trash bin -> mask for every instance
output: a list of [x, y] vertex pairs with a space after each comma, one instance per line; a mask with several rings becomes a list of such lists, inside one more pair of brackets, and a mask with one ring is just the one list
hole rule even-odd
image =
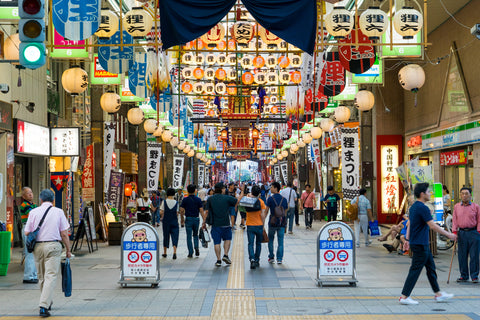
[[9, 263], [10, 263], [11, 245], [11, 232], [9, 231], [1, 231], [0, 234], [0, 276], [6, 276]]

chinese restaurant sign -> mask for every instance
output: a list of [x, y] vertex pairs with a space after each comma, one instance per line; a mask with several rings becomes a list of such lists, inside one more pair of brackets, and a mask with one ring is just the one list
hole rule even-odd
[[184, 159], [183, 155], [175, 155], [174, 158], [173, 179], [172, 188], [177, 189], [182, 188], [183, 184], [184, 164]]
[[83, 169], [82, 180], [82, 200], [85, 202], [91, 201], [95, 201], [95, 196], [94, 173], [94, 150], [93, 145], [89, 145], [86, 149], [86, 157]]
[[382, 145], [380, 157], [381, 165], [381, 192], [382, 196], [381, 209], [383, 213], [395, 213], [399, 205], [399, 181], [397, 171], [395, 170], [399, 165], [398, 161], [399, 151], [397, 145]]
[[158, 181], [160, 165], [160, 160], [162, 155], [161, 148], [161, 144], [157, 143], [148, 143], [147, 148], [147, 191], [157, 191], [158, 187]]
[[346, 200], [353, 200], [358, 194], [360, 185], [359, 180], [360, 165], [359, 160], [359, 148], [358, 127], [348, 128], [343, 127], [341, 130], [342, 136], [342, 184], [343, 198]]
[[80, 136], [79, 138], [80, 128], [51, 128], [51, 156], [78, 156], [80, 151], [79, 149], [80, 143]]
[[442, 152], [440, 155], [440, 165], [442, 166], [455, 165], [462, 165], [467, 164], [467, 150], [455, 150], [457, 151], [446, 152]]

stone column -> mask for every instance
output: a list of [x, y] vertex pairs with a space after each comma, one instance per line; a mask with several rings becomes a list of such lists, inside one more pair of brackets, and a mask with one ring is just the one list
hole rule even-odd
[[441, 169], [440, 162], [440, 152], [441, 151], [438, 150], [430, 152], [430, 155], [433, 161], [432, 166], [433, 164], [433, 170], [434, 182], [439, 183], [443, 183], [444, 179], [443, 177], [443, 173]]
[[[480, 144], [474, 144], [473, 147], [473, 186], [480, 186]], [[480, 189], [479, 187], [475, 187], [473, 191], [472, 199], [477, 203], [479, 203], [480, 199]]]

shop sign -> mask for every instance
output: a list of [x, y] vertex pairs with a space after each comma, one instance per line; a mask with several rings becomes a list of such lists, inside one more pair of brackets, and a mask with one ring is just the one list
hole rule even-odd
[[321, 167], [322, 163], [321, 162], [321, 156], [319, 144], [318, 139], [313, 139], [311, 143], [311, 145], [313, 153], [313, 159], [316, 166], [318, 181], [319, 188], [318, 192], [322, 193], [321, 187], [322, 183], [322, 174]]
[[120, 172], [116, 172], [112, 170], [110, 176], [110, 180], [108, 194], [108, 203], [109, 201], [114, 209], [115, 207], [120, 214], [122, 210], [124, 188], [124, 173]]
[[439, 149], [449, 147], [469, 144], [472, 143], [480, 142], [480, 120], [452, 127], [442, 130], [422, 135], [422, 150], [427, 151]]
[[399, 206], [399, 181], [398, 174], [396, 169], [399, 165], [398, 160], [398, 145], [382, 145], [380, 158], [381, 162], [381, 190], [382, 198], [381, 208], [382, 212], [387, 213], [397, 212], [395, 211]]
[[21, 153], [44, 156], [50, 156], [50, 131], [48, 127], [41, 126], [20, 120], [17, 120], [16, 132], [17, 140], [16, 138], [17, 145], [16, 152]]
[[205, 165], [200, 163], [198, 165], [198, 176], [197, 174], [198, 180], [198, 189], [203, 188], [205, 179]]
[[275, 181], [280, 183], [281, 182], [280, 175], [280, 168], [278, 164], [277, 164], [275, 165], [274, 166], [274, 171]]
[[[395, 43], [399, 45], [394, 45], [392, 49], [389, 45], [380, 47], [382, 52], [381, 56], [389, 58], [398, 57], [422, 57], [422, 45], [411, 45], [409, 44], [421, 43], [422, 39], [421, 32], [420, 32], [413, 36], [413, 39], [405, 39], [394, 30], [393, 31], [393, 38], [392, 43]], [[390, 44], [390, 24], [388, 24], [387, 30], [382, 36], [382, 43], [386, 44]]]
[[158, 258], [157, 254], [158, 244], [158, 237], [153, 227], [144, 223], [136, 223], [136, 224], [129, 226], [122, 236], [122, 277], [155, 277], [157, 274], [157, 262]]
[[435, 222], [442, 222], [443, 220], [444, 207], [443, 200], [443, 185], [440, 183], [434, 183], [433, 187], [434, 201], [434, 205], [435, 213], [434, 218]]
[[0, 20], [8, 20], [19, 19], [18, 10], [18, 0], [1, 0], [0, 3]]
[[288, 165], [287, 161], [282, 161], [279, 163], [281, 172], [283, 177], [283, 181], [286, 186], [288, 182]]
[[161, 144], [157, 143], [148, 143], [147, 146], [147, 190], [155, 192], [158, 188], [158, 182], [161, 156], [162, 156]]
[[80, 152], [80, 128], [75, 128], [51, 128], [51, 156], [78, 156]]
[[359, 178], [360, 167], [359, 158], [359, 150], [358, 127], [351, 128], [341, 127], [342, 139], [342, 184], [343, 198], [346, 200], [353, 200], [358, 194], [360, 185]]
[[[66, 39], [62, 36], [54, 29], [54, 46], [59, 46], [54, 48], [50, 52], [50, 57], [57, 58], [88, 58], [89, 55], [87, 50], [85, 47], [85, 40], [80, 40], [74, 41]], [[76, 47], [71, 47], [72, 44]]]
[[95, 192], [94, 169], [94, 150], [93, 145], [89, 145], [86, 149], [86, 157], [83, 169], [82, 178], [82, 199], [84, 202], [95, 201]]
[[178, 189], [183, 187], [183, 183], [184, 165], [184, 156], [182, 155], [174, 155], [173, 179], [172, 187], [175, 189]]
[[120, 74], [116, 74], [110, 73], [103, 68], [100, 64], [98, 57], [95, 53], [93, 61], [91, 64], [91, 84], [101, 84], [99, 85], [108, 84], [121, 84], [121, 76]]
[[122, 84], [122, 88], [120, 96], [121, 96], [121, 101], [124, 102], [141, 102], [145, 101], [145, 99], [140, 97], [135, 96], [130, 90], [129, 84], [129, 80], [128, 76], [125, 76], [125, 78]]
[[319, 276], [335, 276], [339, 277], [352, 275], [354, 268], [354, 253], [353, 232], [346, 224], [339, 222], [332, 222], [324, 226], [318, 235], [319, 247], [318, 258], [319, 256], [318, 272]]
[[442, 152], [440, 155], [440, 165], [442, 166], [455, 165], [462, 165], [467, 164], [467, 150], [462, 149], [464, 150], [459, 150], [448, 152]]
[[6, 195], [6, 231], [12, 232], [12, 241], [13, 239], [14, 213], [14, 194], [13, 190], [15, 190], [15, 181], [14, 168], [15, 164], [14, 147], [14, 134], [8, 133], [6, 135], [7, 148], [6, 149], [6, 176], [7, 183], [4, 194]]
[[115, 141], [114, 143], [115, 131], [115, 125], [113, 122], [104, 123], [104, 159], [103, 163], [104, 167], [104, 193], [107, 193], [109, 184], [111, 171], [112, 167], [112, 157], [114, 149]]
[[0, 130], [12, 131], [13, 130], [12, 109], [12, 104], [4, 102], [5, 101], [0, 101]]
[[351, 74], [352, 78], [352, 83], [357, 84], [383, 84], [383, 60], [377, 57], [377, 58], [371, 68], [366, 71], [366, 72], [359, 74]]

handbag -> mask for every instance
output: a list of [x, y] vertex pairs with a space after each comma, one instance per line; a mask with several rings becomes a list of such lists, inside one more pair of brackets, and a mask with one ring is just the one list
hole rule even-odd
[[263, 230], [263, 236], [262, 243], [267, 243], [269, 242], [269, 238], [267, 233], [264, 227]]
[[72, 276], [70, 264], [70, 259], [66, 258], [65, 262], [61, 262], [62, 282], [62, 292], [64, 292], [65, 297], [70, 297], [72, 292]]
[[51, 205], [46, 211], [43, 216], [38, 226], [34, 231], [29, 233], [26, 238], [26, 245], [25, 243], [28, 252], [31, 253], [33, 252], [37, 241], [36, 240], [39, 230], [42, 225], [47, 214], [52, 207]]

